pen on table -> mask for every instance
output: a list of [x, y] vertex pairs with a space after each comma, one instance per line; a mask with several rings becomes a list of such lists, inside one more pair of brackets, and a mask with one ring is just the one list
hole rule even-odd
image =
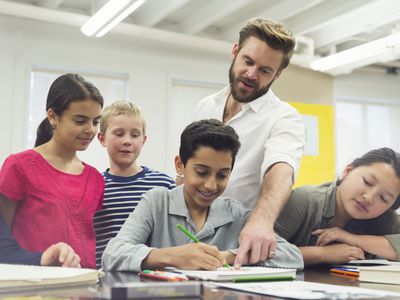
[[357, 277], [359, 276], [359, 272], [358, 269], [352, 268], [334, 268], [330, 269], [330, 272], [340, 274], [353, 276]]
[[359, 272], [359, 269], [355, 268], [339, 267], [335, 267], [331, 269], [340, 270], [352, 272]]
[[[179, 229], [189, 237], [193, 242], [198, 243], [200, 242], [200, 240], [189, 232], [186, 228], [179, 224], [176, 225], [178, 229]], [[232, 267], [228, 264], [224, 264], [223, 266], [227, 268], [228, 268]]]
[[357, 277], [359, 276], [359, 272], [352, 272], [350, 271], [338, 270], [333, 269], [329, 271], [332, 273], [344, 275], [353, 276], [353, 277]]
[[138, 273], [140, 277], [148, 278], [156, 280], [171, 281], [175, 282], [180, 281], [187, 281], [188, 277], [184, 275], [171, 272], [168, 272], [156, 270], [157, 271], [149, 270], [142, 270], [144, 271]]

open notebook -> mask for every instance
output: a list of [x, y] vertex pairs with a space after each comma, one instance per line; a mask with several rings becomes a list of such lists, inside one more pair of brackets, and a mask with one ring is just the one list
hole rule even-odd
[[188, 270], [174, 269], [173, 271], [183, 274], [189, 277], [202, 280], [219, 281], [227, 281], [244, 282], [248, 281], [271, 280], [291, 280], [295, 279], [296, 275], [296, 269], [292, 269], [272, 268], [264, 267], [250, 266], [248, 267], [243, 267], [238, 270], [231, 268], [220, 268], [215, 271], [200, 271]]
[[4, 290], [9, 290], [18, 288], [37, 287], [59, 285], [91, 284], [96, 283], [101, 273], [101, 271], [90, 269], [86, 269], [55, 267], [48, 267], [36, 266], [20, 265], [0, 264], [0, 292]]

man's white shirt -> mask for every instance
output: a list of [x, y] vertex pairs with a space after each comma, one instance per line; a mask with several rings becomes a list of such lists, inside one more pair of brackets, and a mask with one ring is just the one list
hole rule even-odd
[[[294, 181], [297, 175], [304, 146], [305, 131], [302, 117], [294, 108], [287, 103], [283, 102], [270, 90], [265, 95], [251, 102], [242, 105], [242, 110], [225, 124], [234, 128], [239, 137], [241, 144], [228, 185], [223, 195], [235, 198], [251, 209], [255, 206], [263, 178], [267, 170], [277, 162], [284, 162], [290, 165], [294, 171]], [[216, 119], [222, 122], [226, 102], [230, 92], [230, 87], [228, 86], [222, 90], [201, 100], [196, 107], [195, 111], [194, 120], [209, 119]]]

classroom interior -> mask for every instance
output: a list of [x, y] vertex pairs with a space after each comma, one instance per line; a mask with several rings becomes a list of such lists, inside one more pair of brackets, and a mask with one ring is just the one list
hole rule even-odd
[[[147, 141], [140, 157], [140, 163], [174, 176], [173, 160], [178, 150], [179, 134], [190, 121], [195, 106], [201, 98], [219, 90], [227, 84], [229, 67], [231, 62], [231, 48], [237, 36], [238, 28], [257, 11], [273, 19], [272, 13], [277, 13], [277, 19], [294, 27], [294, 33], [304, 27], [313, 26], [297, 37], [298, 45], [291, 64], [273, 85], [272, 90], [284, 101], [292, 103], [306, 119], [307, 142], [297, 185], [320, 183], [334, 179], [351, 159], [371, 149], [386, 146], [400, 150], [400, 138], [396, 130], [399, 126], [400, 100], [398, 50], [388, 62], [379, 57], [347, 70], [319, 72], [309, 68], [309, 49], [303, 49], [314, 36], [316, 46], [320, 35], [343, 31], [342, 24], [346, 19], [358, 20], [345, 42], [331, 41], [331, 46], [339, 51], [357, 40], [360, 44], [399, 27], [400, 18], [377, 22], [379, 14], [389, 10], [396, 14], [400, 10], [396, 1], [366, 1], [360, 5], [354, 0], [341, 6], [335, 3], [333, 11], [328, 10], [333, 5], [327, 1], [303, 1], [295, 4], [288, 0], [278, 4], [272, 2], [254, 1], [233, 5], [226, 14], [215, 14], [199, 22], [200, 15], [222, 6], [223, 1], [209, 1], [202, 7], [192, 1], [172, 1], [165, 9], [167, 14], [156, 8], [157, 0], [148, 0], [134, 14], [101, 38], [89, 37], [80, 32], [78, 25], [89, 18], [82, 13], [102, 1], [37, 1], [33, 0], [5, 1], [0, 2], [0, 88], [1, 94], [0, 125], [2, 129], [0, 144], [0, 163], [10, 154], [33, 146], [37, 125], [45, 116], [45, 104], [48, 87], [58, 75], [68, 72], [79, 73], [93, 82], [103, 94], [106, 105], [117, 99], [125, 99], [136, 103], [143, 108], [147, 121]], [[106, 152], [95, 139], [88, 150], [80, 153], [81, 159], [93, 165], [101, 172], [109, 166]], [[152, 9], [161, 17], [155, 25], [140, 25]], [[221, 31], [230, 32], [229, 40], [215, 37], [219, 25]], [[365, 20], [372, 11], [376, 14], [375, 27]], [[313, 59], [319, 55], [326, 47], [315, 46]], [[181, 26], [189, 26], [201, 26], [193, 33]], [[323, 21], [318, 13], [330, 19]], [[287, 11], [292, 3], [293, 11]], [[324, 24], [315, 25], [318, 20]]]
[[[271, 88], [279, 98], [293, 105], [304, 116], [307, 139], [299, 175], [295, 186], [323, 183], [334, 179], [351, 159], [374, 148], [387, 147], [400, 151], [400, 70], [400, 41], [390, 49], [390, 53], [360, 61], [353, 66], [322, 72], [311, 69], [310, 64], [313, 60], [379, 39], [400, 29], [400, 2], [396, 0], [284, 0], [280, 1], [264, 0], [167, 0], [148, 0], [122, 23], [100, 38], [89, 37], [80, 32], [80, 27], [105, 0], [0, 0], [0, 127], [2, 132], [0, 142], [0, 165], [11, 154], [33, 147], [37, 126], [46, 115], [45, 106], [48, 89], [54, 79], [63, 73], [78, 73], [99, 87], [107, 105], [116, 100], [128, 100], [136, 103], [144, 110], [147, 127], [147, 141], [138, 160], [141, 164], [175, 177], [173, 161], [178, 151], [179, 136], [184, 127], [191, 122], [194, 108], [202, 98], [221, 89], [228, 84], [228, 70], [232, 61], [231, 50], [240, 27], [250, 17], [259, 16], [278, 20], [291, 25], [299, 43], [290, 65]], [[103, 172], [109, 165], [106, 151], [95, 138], [86, 151], [79, 153], [80, 158]], [[372, 287], [367, 284], [361, 285], [353, 279], [335, 278], [314, 270], [309, 270], [297, 276], [300, 280], [351, 286]], [[261, 296], [253, 296], [208, 290], [204, 299], [266, 299]], [[128, 275], [108, 274], [103, 281], [107, 284], [139, 281], [136, 275]], [[81, 288], [62, 291], [64, 296], [100, 297], [99, 292]], [[45, 292], [45, 296], [60, 296], [56, 293]], [[320, 40], [329, 39], [319, 47]]]

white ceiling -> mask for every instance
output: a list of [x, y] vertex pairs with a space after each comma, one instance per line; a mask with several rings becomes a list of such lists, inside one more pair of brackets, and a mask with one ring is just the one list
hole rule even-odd
[[[292, 63], [305, 67], [318, 56], [324, 56], [350, 48], [363, 43], [383, 37], [400, 30], [400, 0], [241, 0], [147, 0], [138, 10], [133, 13], [120, 25], [113, 30], [117, 33], [136, 35], [142, 34], [160, 41], [188, 45], [202, 49], [229, 51], [231, 43], [237, 40], [238, 32], [247, 19], [256, 16], [282, 21], [296, 36], [298, 44]], [[20, 0], [8, 1], [0, 0], [0, 14], [11, 15], [30, 18], [80, 27], [105, 1], [99, 0]], [[385, 61], [369, 61], [357, 67], [368, 67], [385, 72], [400, 72], [400, 51], [396, 51]], [[335, 75], [351, 71], [351, 69], [341, 69], [330, 73]]]

